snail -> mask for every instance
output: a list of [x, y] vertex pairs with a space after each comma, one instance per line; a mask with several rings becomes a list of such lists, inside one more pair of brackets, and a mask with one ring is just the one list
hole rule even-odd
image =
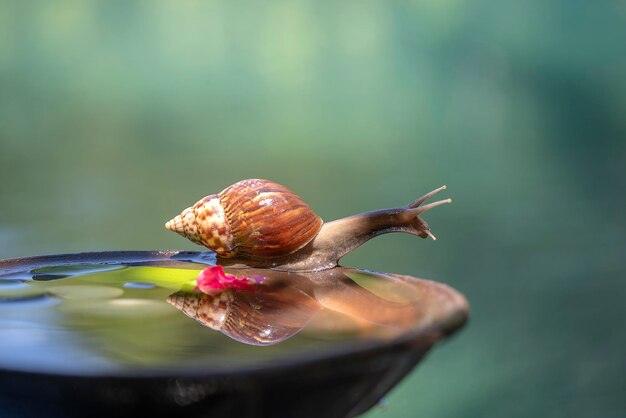
[[243, 264], [250, 266], [292, 271], [317, 271], [336, 267], [342, 257], [375, 236], [391, 232], [404, 232], [422, 237], [436, 239], [427, 223], [420, 218], [421, 214], [435, 207], [451, 202], [450, 198], [422, 205], [430, 197], [447, 188], [445, 186], [435, 189], [403, 207], [366, 212], [326, 223], [298, 196], [288, 188], [267, 180], [249, 179], [235, 183], [219, 193], [204, 197], [165, 224], [166, 228], [179, 234], [195, 243], [208, 247], [217, 254], [222, 264]]

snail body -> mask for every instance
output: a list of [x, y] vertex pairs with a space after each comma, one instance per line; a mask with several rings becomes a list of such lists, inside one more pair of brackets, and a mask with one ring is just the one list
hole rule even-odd
[[429, 198], [447, 187], [443, 186], [428, 193], [404, 207], [366, 212], [326, 223], [299, 197], [287, 188], [267, 180], [247, 179], [231, 185], [219, 193], [206, 196], [165, 224], [166, 228], [214, 251], [225, 264], [237, 264], [235, 260], [243, 260], [245, 265], [295, 271], [321, 270], [336, 267], [340, 258], [373, 237], [390, 232], [405, 232], [425, 238], [435, 238], [428, 224], [418, 216], [433, 207], [452, 202], [449, 198], [421, 206]]

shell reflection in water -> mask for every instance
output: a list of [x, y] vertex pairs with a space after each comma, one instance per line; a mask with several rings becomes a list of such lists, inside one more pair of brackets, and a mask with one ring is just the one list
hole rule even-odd
[[[467, 312], [467, 305], [464, 298], [444, 285], [407, 276], [373, 273], [347, 268], [339, 268], [318, 272], [296, 274], [262, 269], [229, 269], [230, 273], [239, 276], [265, 276], [264, 281], [252, 290], [228, 289], [217, 295], [210, 295], [199, 292], [180, 291], [168, 297], [168, 302], [203, 325], [220, 332], [235, 340], [251, 345], [270, 345], [286, 340], [306, 328], [307, 332], [324, 335], [348, 333], [365, 338], [388, 339], [425, 327], [440, 326], [442, 322], [463, 322]], [[450, 311], [459, 313], [450, 317]]]
[[[279, 274], [274, 273], [274, 277], [266, 277], [262, 284], [258, 285], [252, 290], [244, 290], [231, 288], [214, 295], [207, 294], [197, 291], [180, 291], [167, 297], [167, 301], [185, 314], [207, 327], [219, 331], [233, 339], [251, 345], [265, 345], [274, 344], [289, 338], [298, 333], [321, 307], [317, 301], [298, 286], [291, 285], [281, 276], [289, 276], [285, 273]], [[244, 276], [260, 275], [256, 269], [255, 273], [247, 272]], [[237, 276], [243, 276], [239, 271]]]

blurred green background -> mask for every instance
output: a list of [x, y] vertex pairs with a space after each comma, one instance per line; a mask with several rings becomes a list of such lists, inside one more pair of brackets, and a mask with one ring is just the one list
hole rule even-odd
[[267, 2], [228, 1], [124, 2], [47, 1], [36, 2], [0, 1], [0, 258], [52, 253], [123, 249], [200, 249], [163, 228], [163, 223], [199, 198], [247, 177], [269, 178], [296, 190], [326, 221], [369, 209], [401, 205], [444, 183], [455, 204], [432, 211], [426, 216], [439, 240], [434, 242], [397, 234], [377, 238], [344, 259], [346, 265], [431, 278], [450, 284], [466, 294], [472, 306], [471, 322], [458, 336], [440, 346], [386, 398], [385, 406], [368, 413], [367, 417], [622, 417], [626, 408], [626, 335], [622, 326], [626, 316], [626, 173], [626, 4], [621, 1], [556, 1], [434, 0], [407, 2], [274, 0]]

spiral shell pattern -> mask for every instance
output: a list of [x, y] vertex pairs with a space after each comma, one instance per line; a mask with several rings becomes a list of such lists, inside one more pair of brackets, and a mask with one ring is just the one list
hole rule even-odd
[[179, 215], [174, 218], [165, 225], [167, 229], [171, 230], [187, 238], [196, 244], [203, 245], [213, 250], [219, 255], [223, 257], [232, 257], [236, 254], [233, 250], [233, 238], [223, 209], [222, 209], [218, 195], [209, 195], [199, 201], [191, 207], [186, 209]]
[[234, 257], [269, 258], [289, 254], [298, 250], [310, 242], [320, 230], [323, 222], [302, 199], [285, 187], [267, 180], [251, 179], [235, 183], [218, 194], [205, 197], [166, 224], [166, 228], [176, 232], [196, 243], [210, 248], [222, 257]]

